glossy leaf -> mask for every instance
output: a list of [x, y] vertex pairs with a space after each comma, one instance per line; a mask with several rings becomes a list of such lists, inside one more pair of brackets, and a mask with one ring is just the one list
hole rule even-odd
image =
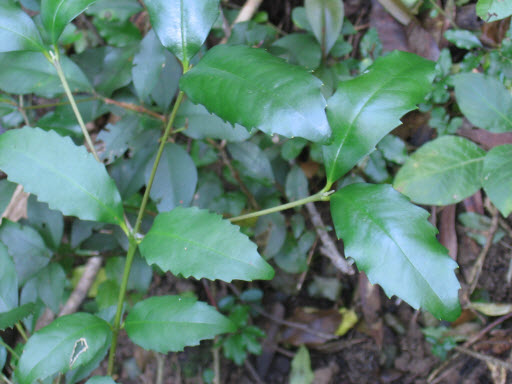
[[132, 341], [143, 348], [163, 353], [181, 351], [186, 346], [197, 346], [201, 340], [214, 338], [218, 334], [235, 331], [236, 327], [231, 321], [222, 315], [214, 308], [202, 302], [197, 302], [194, 298], [174, 296], [162, 296], [150, 298], [136, 304], [127, 317], [125, 323], [125, 329]]
[[372, 283], [381, 285], [388, 296], [397, 295], [416, 309], [421, 307], [441, 319], [453, 321], [460, 315], [460, 305], [458, 299], [459, 284], [454, 272], [457, 265], [449, 256], [447, 251], [436, 239], [436, 230], [428, 221], [428, 212], [414, 205], [388, 185], [360, 184], [351, 185], [340, 190], [331, 196], [331, 213], [338, 238], [343, 239], [346, 256], [354, 259], [359, 269], [365, 272]]
[[[25, 94], [34, 93], [41, 96], [51, 98], [64, 93], [60, 80], [54, 67], [45, 57], [42, 53], [36, 52], [9, 52], [0, 54], [0, 67], [3, 69], [0, 72], [0, 89], [6, 92], [16, 94]], [[73, 92], [88, 91], [92, 90], [91, 86], [87, 79], [79, 67], [66, 57], [62, 57], [60, 62], [71, 89]]]
[[4, 0], [0, 5], [0, 52], [19, 51], [44, 51], [44, 46], [36, 26], [30, 17], [12, 0]]
[[0, 135], [0, 169], [8, 174], [9, 180], [23, 184], [25, 191], [36, 194], [39, 200], [49, 203], [50, 208], [60, 210], [63, 214], [76, 216], [84, 220], [90, 220], [118, 224], [124, 223], [122, 202], [114, 182], [108, 175], [103, 164], [98, 163], [84, 147], [78, 147], [72, 143], [70, 139], [61, 137], [54, 132], [46, 132], [36, 128], [27, 127], [17, 130], [12, 130]]
[[196, 66], [188, 72], [180, 81], [181, 87], [193, 102], [202, 104], [211, 112], [233, 124], [237, 123], [249, 129], [255, 127], [270, 135], [275, 133], [288, 137], [299, 136], [314, 141], [326, 141], [331, 134], [324, 110], [326, 103], [321, 93], [321, 81], [302, 68], [288, 64], [281, 59], [275, 57], [263, 50], [242, 46], [231, 46], [219, 45], [210, 50]]
[[453, 82], [455, 86], [455, 95], [459, 106], [462, 112], [469, 121], [476, 126], [496, 133], [512, 131], [512, 97], [510, 93], [498, 79], [481, 74], [475, 73], [463, 73], [453, 77]]
[[16, 371], [16, 376], [20, 384], [31, 384], [39, 379], [44, 379], [58, 372], [63, 373], [75, 368], [88, 364], [100, 350], [104, 356], [111, 341], [112, 334], [109, 323], [93, 315], [84, 313], [77, 313], [58, 318], [49, 325], [34, 333], [25, 346]]
[[41, 5], [41, 19], [51, 44], [55, 44], [67, 25], [90, 5], [97, 0], [42, 0]]
[[259, 279], [271, 279], [274, 274], [273, 270], [258, 254], [256, 245], [249, 240], [245, 235], [239, 232], [239, 227], [233, 225], [219, 215], [195, 208], [184, 208], [178, 207], [170, 212], [158, 214], [151, 229], [144, 238], [140, 246], [141, 254], [149, 264], [155, 264], [164, 271], [170, 271], [176, 275], [180, 274], [185, 277], [206, 278], [213, 280], [218, 279], [229, 282], [235, 279], [249, 281]]
[[508, 144], [495, 147], [487, 153], [484, 160], [483, 173], [483, 187], [488, 196], [496, 207], [497, 207], [505, 218], [512, 212], [512, 144]]
[[162, 44], [178, 57], [187, 66], [191, 58], [197, 53], [209, 34], [211, 28], [215, 22], [219, 15], [219, 0], [196, 0], [192, 1], [176, 0], [146, 0], [145, 4], [149, 12], [151, 23]]
[[387, 56], [376, 60], [366, 73], [354, 79], [340, 83], [337, 91], [328, 101], [327, 115], [333, 132], [333, 143], [324, 147], [324, 162], [326, 166], [328, 185], [332, 184], [352, 168], [363, 157], [373, 151], [378, 142], [395, 127], [400, 124], [400, 117], [406, 113], [416, 108], [416, 104], [422, 102], [434, 77], [434, 63], [410, 53], [395, 51]]
[[46, 246], [40, 234], [33, 228], [9, 221], [4, 219], [0, 228], [0, 240], [7, 248], [9, 254], [13, 259], [19, 283], [22, 285], [30, 278], [49, 263], [51, 256], [51, 252]]
[[36, 309], [36, 305], [33, 303], [29, 303], [22, 305], [5, 312], [0, 313], [0, 331], [3, 331], [8, 328], [14, 328], [15, 324], [21, 321], [34, 313]]
[[326, 56], [334, 45], [340, 34], [343, 26], [344, 10], [343, 2], [340, 0], [305, 0], [305, 7], [307, 18], [315, 36], [322, 47], [323, 54]]
[[[150, 197], [157, 205], [159, 212], [169, 211], [178, 206], [187, 206], [191, 203], [197, 184], [197, 170], [189, 154], [182, 148], [176, 144], [170, 143], [166, 144], [156, 172], [154, 184], [150, 192]], [[146, 168], [145, 175], [146, 185], [149, 179], [154, 161], [149, 161]]]
[[448, 205], [456, 203], [474, 194], [482, 185], [481, 178], [484, 160], [485, 152], [472, 142], [462, 137], [448, 136], [443, 136], [420, 147], [405, 163], [396, 176], [393, 185], [395, 189], [409, 197], [413, 201], [420, 204], [437, 205]]
[[509, 1], [505, 0], [478, 0], [476, 7], [476, 12], [478, 16], [482, 18], [486, 22], [490, 22], [506, 18], [512, 14], [512, 6]]
[[15, 266], [13, 261], [9, 255], [5, 246], [0, 243], [0, 312], [6, 312], [18, 306], [18, 281]]
[[225, 140], [228, 142], [240, 142], [250, 138], [250, 133], [244, 127], [238, 124], [232, 125], [224, 121], [219, 117], [208, 112], [206, 108], [199, 104], [194, 104], [187, 99], [181, 104], [176, 120], [176, 126], [181, 127], [188, 126], [183, 134], [194, 139], [203, 139], [207, 138]]

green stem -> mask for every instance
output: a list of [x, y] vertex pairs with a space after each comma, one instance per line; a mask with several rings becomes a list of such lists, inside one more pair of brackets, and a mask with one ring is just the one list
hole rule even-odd
[[135, 225], [132, 232], [129, 237], [129, 246], [122, 281], [118, 298], [116, 315], [114, 321], [112, 342], [109, 355], [107, 375], [113, 375], [115, 354], [116, 352], [118, 335], [121, 328], [121, 319], [124, 300], [127, 288], [128, 280], [135, 253], [138, 246], [138, 241], [136, 236], [139, 231], [142, 222], [152, 186], [161, 157], [179, 108], [184, 97], [184, 93], [181, 91], [178, 96], [175, 103], [160, 143], [156, 158], [154, 162], [149, 180], [146, 187]]
[[28, 340], [28, 338], [22, 326], [18, 321], [15, 325], [15, 326], [20, 334], [26, 343]]
[[13, 356], [18, 360], [20, 359], [20, 356], [7, 344], [1, 339], [0, 340], [0, 346], [2, 346]]
[[335, 191], [324, 191], [322, 190], [316, 194], [296, 201], [266, 209], [235, 217], [228, 219], [232, 222], [236, 222], [265, 215], [285, 210], [306, 204], [306, 203], [320, 201], [330, 201], [330, 195]]
[[56, 69], [59, 77], [72, 108], [84, 136], [87, 144], [91, 152], [97, 161], [101, 162], [93, 144], [90, 136], [76, 103], [66, 78], [62, 69], [58, 55], [50, 51], [50, 61]]

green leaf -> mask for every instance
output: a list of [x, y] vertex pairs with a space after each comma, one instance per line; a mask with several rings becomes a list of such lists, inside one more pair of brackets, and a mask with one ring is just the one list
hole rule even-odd
[[0, 331], [4, 331], [5, 329], [14, 327], [14, 325], [27, 317], [35, 312], [37, 306], [33, 303], [29, 303], [22, 305], [13, 309], [9, 311], [0, 313]]
[[[167, 143], [164, 148], [156, 173], [154, 183], [150, 193], [150, 197], [157, 205], [159, 212], [169, 211], [178, 206], [187, 206], [191, 203], [197, 184], [197, 170], [193, 161], [188, 153], [177, 144]], [[148, 162], [145, 174], [146, 186], [148, 182], [154, 161], [154, 157], [153, 160]]]
[[228, 142], [240, 142], [250, 138], [250, 133], [244, 127], [238, 124], [232, 125], [224, 121], [216, 115], [210, 114], [206, 108], [199, 104], [194, 104], [187, 99], [180, 106], [175, 125], [179, 127], [187, 127], [183, 134], [194, 139], [201, 139], [208, 138], [224, 140]]
[[0, 52], [19, 51], [44, 51], [45, 49], [39, 33], [36, 26], [30, 17], [12, 0], [4, 0], [0, 6]]
[[193, 56], [197, 53], [209, 34], [211, 28], [215, 22], [219, 15], [219, 0], [196, 0], [192, 1], [174, 0], [146, 0], [145, 4], [149, 12], [151, 23], [162, 44], [179, 58], [182, 63], [187, 66]]
[[18, 223], [14, 223], [4, 219], [0, 228], [0, 239], [7, 248], [9, 254], [12, 258], [14, 262], [19, 282], [22, 286], [26, 281], [49, 263], [51, 255], [42, 238], [36, 230], [28, 226], [23, 226]]
[[166, 60], [164, 47], [160, 43], [153, 29], [148, 33], [140, 43], [140, 48], [136, 55], [134, 56], [132, 72], [133, 82], [137, 94], [142, 101], [147, 104], [151, 101], [150, 96], [152, 91], [158, 83], [159, 77], [163, 70]]
[[42, 0], [41, 5], [41, 19], [51, 44], [55, 44], [67, 25], [90, 5], [97, 0]]
[[389, 185], [353, 184], [336, 192], [331, 198], [331, 212], [337, 236], [344, 241], [346, 256], [354, 259], [359, 269], [365, 272], [372, 283], [381, 285], [388, 296], [397, 295], [416, 309], [423, 308], [439, 318], [453, 322], [460, 314], [460, 305], [458, 299], [458, 290], [460, 286], [454, 272], [457, 265], [449, 256], [447, 251], [436, 239], [436, 230], [428, 221], [428, 212], [412, 204]]
[[14, 263], [7, 251], [7, 249], [4, 245], [0, 243], [0, 313], [8, 311], [18, 306], [18, 282], [17, 275]]
[[309, 352], [306, 347], [302, 345], [297, 352], [294, 357], [291, 364], [290, 380], [290, 384], [312, 384], [314, 380], [315, 376], [312, 370]]
[[143, 10], [140, 3], [136, 0], [98, 0], [86, 9], [85, 13], [102, 19], [114, 21], [126, 21], [133, 15]]
[[180, 274], [187, 278], [193, 276], [198, 279], [205, 278], [212, 280], [218, 279], [229, 282], [234, 279], [250, 281], [257, 279], [271, 279], [274, 274], [273, 270], [258, 254], [256, 245], [240, 232], [238, 226], [233, 225], [219, 215], [195, 208], [184, 208], [178, 207], [170, 212], [158, 214], [151, 229], [140, 244], [140, 251], [149, 264], [155, 264], [165, 271], [170, 271], [176, 275]]
[[344, 10], [343, 2], [340, 0], [305, 0], [305, 6], [306, 14], [315, 36], [321, 45], [325, 57], [334, 45], [340, 34], [343, 26]]
[[91, 378], [84, 384], [116, 384], [113, 379], [109, 376], [95, 376]]
[[204, 105], [209, 111], [234, 124], [239, 124], [249, 129], [255, 127], [270, 135], [275, 133], [288, 137], [299, 136], [314, 141], [325, 141], [331, 134], [324, 111], [326, 103], [321, 93], [321, 81], [302, 68], [288, 64], [281, 59], [275, 57], [263, 50], [242, 46], [231, 46], [219, 45], [210, 50], [199, 63], [182, 77], [180, 85], [192, 101]]
[[512, 131], [512, 97], [510, 93], [500, 81], [496, 78], [477, 73], [463, 73], [453, 77], [457, 102], [462, 112], [468, 120], [476, 126], [497, 133]]
[[310, 69], [315, 69], [320, 65], [322, 56], [321, 49], [314, 37], [310, 34], [294, 33], [283, 37], [273, 43], [271, 47], [278, 47], [287, 50], [287, 55], [281, 57], [288, 58], [289, 63], [300, 65]]
[[490, 22], [506, 18], [512, 14], [512, 6], [509, 0], [479, 0], [476, 5], [476, 11], [477, 15], [487, 22]]
[[33, 286], [38, 296], [46, 306], [50, 308], [53, 313], [58, 314], [61, 302], [63, 301], [64, 291], [66, 283], [66, 275], [62, 267], [56, 263], [51, 263], [51, 264], [42, 269], [32, 278], [25, 284], [25, 287], [29, 286]]
[[487, 153], [484, 160], [483, 173], [483, 188], [493, 203], [506, 218], [512, 211], [512, 144], [508, 144], [495, 147]]
[[50, 208], [59, 210], [65, 215], [76, 216], [84, 220], [90, 220], [124, 225], [122, 202], [114, 182], [108, 175], [104, 165], [97, 162], [85, 148], [75, 146], [69, 138], [64, 138], [53, 132], [46, 132], [36, 128], [25, 127], [21, 129], [8, 131], [0, 136], [0, 169], [7, 173], [10, 180], [24, 185], [25, 191], [36, 194], [39, 200], [48, 203]]
[[76, 313], [58, 318], [49, 325], [34, 333], [25, 346], [16, 371], [16, 376], [21, 384], [31, 384], [39, 379], [44, 379], [58, 372], [63, 373], [88, 364], [100, 351], [105, 354], [111, 342], [112, 334], [109, 323], [93, 315], [85, 313]]
[[346, 173], [366, 155], [373, 151], [378, 142], [395, 127], [401, 123], [399, 118], [406, 113], [416, 108], [416, 104], [422, 102], [433, 80], [435, 64], [432, 62], [410, 53], [396, 51], [384, 57], [377, 59], [367, 72], [357, 78], [343, 82], [339, 86], [337, 92], [328, 100], [327, 116], [333, 132], [333, 143], [324, 147], [324, 161], [327, 172], [327, 181], [330, 186]]
[[163, 353], [181, 351], [186, 346], [194, 346], [199, 344], [200, 340], [213, 338], [218, 334], [235, 331], [236, 327], [231, 321], [219, 313], [216, 309], [201, 302], [197, 302], [195, 298], [172, 296], [159, 296], [150, 298], [136, 304], [127, 317], [125, 323], [125, 329], [132, 341], [143, 348]]
[[241, 170], [242, 175], [259, 182], [270, 187], [275, 181], [275, 179], [270, 161], [266, 154], [254, 143], [246, 141], [247, 142], [235, 143], [230, 143], [227, 148], [234, 161], [236, 166]]
[[[64, 93], [60, 80], [54, 67], [45, 57], [42, 53], [36, 52], [9, 52], [0, 54], [0, 67], [3, 69], [0, 72], [0, 89], [6, 92], [14, 94], [27, 94], [32, 93], [44, 97], [51, 98]], [[66, 57], [61, 57], [61, 65], [70, 87], [73, 92], [92, 91], [91, 85], [79, 67]]]
[[36, 195], [30, 195], [27, 204], [27, 215], [30, 223], [40, 234], [43, 238], [46, 244], [51, 248], [55, 250], [59, 249], [64, 230], [64, 220], [61, 212], [49, 209], [48, 204], [37, 201]]
[[481, 178], [484, 160], [485, 152], [472, 142], [464, 138], [446, 135], [429, 142], [418, 149], [405, 163], [396, 176], [393, 185], [395, 189], [409, 197], [416, 203], [428, 205], [448, 205], [456, 203], [472, 195], [481, 188], [482, 184]]
[[293, 201], [305, 198], [309, 196], [308, 186], [308, 182], [307, 178], [302, 169], [298, 166], [294, 165], [291, 169], [286, 178], [285, 187], [285, 192], [287, 197], [289, 201]]
[[100, 19], [94, 19], [93, 23], [100, 35], [109, 45], [117, 47], [124, 47], [134, 43], [138, 43], [141, 39], [141, 32], [130, 20], [122, 22], [116, 21], [116, 22]]
[[3, 213], [9, 204], [11, 200], [16, 189], [17, 185], [16, 183], [12, 183], [5, 179], [1, 180], [0, 181], [0, 212], [2, 212]]
[[480, 41], [477, 36], [476, 36], [471, 32], [467, 30], [454, 30], [450, 29], [445, 32], [444, 35], [447, 40], [457, 46], [458, 48], [470, 50], [470, 49], [475, 48], [482, 47], [482, 43]]
[[111, 46], [89, 49], [79, 55], [72, 57], [84, 70], [87, 76], [91, 81], [96, 91], [109, 98], [114, 91], [127, 85], [131, 82], [132, 78], [131, 72], [133, 64], [132, 61], [139, 44], [134, 44], [121, 48], [111, 47]]

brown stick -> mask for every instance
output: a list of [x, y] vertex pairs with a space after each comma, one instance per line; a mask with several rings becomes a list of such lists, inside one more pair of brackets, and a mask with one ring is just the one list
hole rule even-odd
[[164, 122], [166, 121], [166, 117], [148, 109], [142, 106], [124, 102], [117, 101], [109, 98], [106, 98], [102, 97], [102, 100], [107, 104], [115, 105], [128, 110], [132, 110], [132, 111], [149, 115]]
[[493, 242], [494, 236], [498, 228], [499, 213], [494, 207], [490, 206], [488, 207], [492, 213], [492, 220], [490, 228], [488, 234], [486, 238], [486, 242], [479, 255], [471, 272], [470, 279], [469, 289], [468, 296], [472, 293], [476, 287], [479, 278], [481, 273], [486, 256]]
[[95, 280], [97, 274], [101, 267], [102, 263], [102, 258], [98, 256], [90, 258], [85, 265], [85, 269], [77, 285], [67, 301], [57, 316], [59, 317], [70, 314], [76, 312], [83, 301], [86, 297], [88, 292]]
[[314, 204], [311, 202], [306, 204], [306, 208], [310, 216], [310, 218], [323, 245], [320, 248], [320, 253], [329, 258], [336, 268], [343, 273], [350, 275], [354, 275], [354, 269], [343, 256], [339, 252], [336, 245], [325, 229], [325, 226], [321, 217]]

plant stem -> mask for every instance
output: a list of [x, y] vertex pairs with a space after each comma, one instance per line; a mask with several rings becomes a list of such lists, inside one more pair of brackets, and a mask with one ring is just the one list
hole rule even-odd
[[114, 321], [113, 330], [113, 336], [109, 356], [107, 373], [111, 376], [113, 374], [115, 353], [116, 353], [118, 335], [121, 328], [121, 319], [124, 300], [131, 268], [136, 250], [138, 246], [138, 241], [136, 236], [139, 231], [142, 222], [152, 186], [160, 160], [178, 110], [184, 97], [183, 91], [181, 91], [176, 100], [160, 143], [156, 158], [154, 162], [149, 180], [146, 186], [146, 188], [138, 214], [136, 222], [132, 232], [129, 236], [129, 248], [127, 254], [117, 305], [117, 309]]
[[20, 356], [7, 344], [1, 339], [0, 340], [0, 346], [2, 346], [14, 357], [19, 360], [20, 358]]
[[56, 69], [59, 77], [77, 120], [81, 128], [83, 134], [85, 138], [87, 144], [91, 152], [97, 161], [101, 162], [97, 154], [88, 131], [78, 108], [66, 78], [62, 69], [58, 55], [50, 51], [50, 61]]
[[324, 201], [330, 201], [330, 195], [335, 191], [324, 191], [322, 190], [316, 194], [296, 201], [274, 207], [267, 209], [262, 210], [228, 219], [232, 222], [236, 222], [277, 212], [303, 205], [309, 202]]
[[20, 322], [17, 322], [15, 325], [15, 326], [20, 334], [26, 343], [28, 340], [28, 338]]

